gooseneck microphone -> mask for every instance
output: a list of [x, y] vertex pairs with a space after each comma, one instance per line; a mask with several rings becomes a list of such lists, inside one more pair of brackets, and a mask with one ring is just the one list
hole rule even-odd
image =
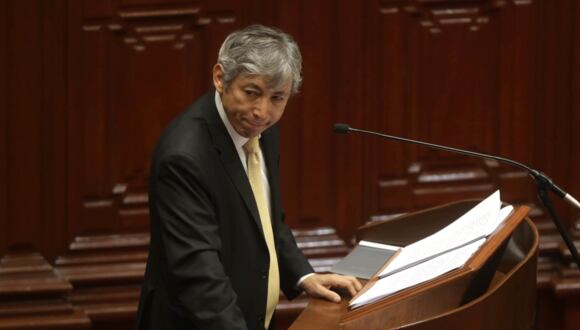
[[477, 152], [456, 148], [415, 140], [361, 129], [353, 128], [346, 124], [338, 123], [334, 125], [334, 132], [342, 134], [347, 134], [353, 132], [367, 134], [377, 136], [383, 138], [415, 144], [431, 148], [480, 158], [496, 160], [526, 170], [535, 181], [538, 189], [538, 193], [541, 200], [552, 217], [554, 222], [572, 255], [573, 258], [580, 269], [580, 256], [566, 229], [561, 223], [551, 202], [546, 192], [547, 188], [558, 196], [580, 210], [580, 203], [572, 196], [559, 187], [547, 176], [543, 173], [519, 162], [506, 158]]
[[538, 180], [545, 181], [545, 184], [557, 195], [570, 203], [577, 208], [580, 209], [580, 203], [572, 196], [559, 187], [548, 177], [544, 174], [528, 166], [513, 160], [497, 156], [470, 151], [462, 149], [444, 146], [411, 139], [384, 134], [372, 131], [353, 128], [346, 124], [338, 123], [334, 125], [334, 130], [336, 133], [347, 134], [351, 132], [355, 132], [373, 135], [388, 139], [406, 142], [420, 145], [435, 149], [481, 158], [493, 159], [505, 163], [518, 167], [527, 171], [536, 181]]

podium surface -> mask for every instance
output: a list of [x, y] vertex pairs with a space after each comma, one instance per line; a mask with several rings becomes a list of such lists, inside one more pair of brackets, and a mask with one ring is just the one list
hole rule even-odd
[[[356, 329], [372, 330], [378, 329], [529, 329], [533, 326], [535, 314], [536, 274], [537, 253], [539, 237], [533, 222], [526, 218], [518, 222], [518, 224], [490, 255], [485, 255], [486, 260], [478, 270], [460, 272], [443, 279], [431, 281], [417, 289], [411, 288], [382, 302], [366, 306], [361, 310], [348, 311], [348, 302], [351, 297], [346, 297], [338, 304], [314, 298], [289, 329], [345, 330]], [[468, 201], [454, 203], [401, 217], [384, 223], [364, 226], [358, 230], [357, 239], [370, 239], [388, 244], [406, 245], [443, 227], [471, 208], [476, 203]], [[521, 207], [516, 210], [518, 216], [523, 218], [529, 209]]]

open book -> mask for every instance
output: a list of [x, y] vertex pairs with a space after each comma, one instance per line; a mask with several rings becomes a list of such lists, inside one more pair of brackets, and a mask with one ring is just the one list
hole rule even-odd
[[389, 295], [432, 279], [458, 268], [462, 267], [508, 217], [513, 210], [513, 206], [508, 206], [501, 209], [500, 193], [497, 191], [449, 225], [435, 233], [427, 237], [400, 249], [389, 259], [381, 270], [377, 272], [377, 277], [373, 284], [351, 300], [349, 307], [353, 309], [378, 300]]

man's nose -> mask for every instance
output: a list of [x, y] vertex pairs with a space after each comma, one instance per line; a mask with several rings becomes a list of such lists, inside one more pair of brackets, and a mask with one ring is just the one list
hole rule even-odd
[[268, 99], [267, 97], [263, 97], [256, 101], [256, 102], [253, 108], [253, 114], [256, 118], [260, 118], [262, 119], [266, 117], [267, 115], [270, 104]]

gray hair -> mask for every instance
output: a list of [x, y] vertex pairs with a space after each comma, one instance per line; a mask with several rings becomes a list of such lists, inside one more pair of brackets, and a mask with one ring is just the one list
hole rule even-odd
[[302, 57], [298, 46], [291, 36], [279, 30], [261, 25], [252, 25], [241, 30], [231, 33], [222, 44], [218, 56], [218, 63], [222, 66], [224, 87], [228, 88], [230, 84], [239, 74], [244, 73], [252, 75], [264, 75], [269, 78], [268, 85], [277, 86], [288, 78], [292, 79], [291, 93], [294, 94], [298, 92], [302, 79], [301, 73], [302, 63]]

